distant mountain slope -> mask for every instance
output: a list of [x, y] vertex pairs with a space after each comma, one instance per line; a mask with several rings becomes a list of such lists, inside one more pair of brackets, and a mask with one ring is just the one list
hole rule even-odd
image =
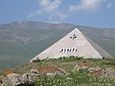
[[115, 29], [105, 28], [107, 29], [103, 28], [99, 29], [99, 28], [83, 27], [79, 27], [81, 31], [85, 34], [86, 34], [87, 37], [95, 42], [109, 53], [114, 56], [115, 56]]
[[115, 29], [100, 29], [88, 27], [71, 25], [72, 24], [52, 24], [39, 22], [25, 21], [21, 21], [19, 22], [15, 22], [7, 24], [0, 25], [0, 69], [8, 67], [11, 67], [16, 65], [23, 64], [28, 61], [42, 51], [64, 36], [76, 27], [77, 27], [85, 34], [86, 34], [88, 38], [89, 38], [98, 44], [112, 55], [115, 55]]

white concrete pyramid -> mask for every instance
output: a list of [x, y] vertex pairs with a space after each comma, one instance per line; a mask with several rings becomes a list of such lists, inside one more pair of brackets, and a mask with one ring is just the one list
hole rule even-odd
[[[70, 56], [81, 56], [79, 57], [83, 56], [85, 58], [102, 58], [103, 56], [106, 57], [111, 57], [111, 55], [110, 55], [104, 50], [95, 43], [94, 43], [82, 34], [78, 28], [76, 28], [68, 34], [57, 42], [55, 43], [51, 46], [42, 52], [31, 60], [31, 62], [38, 59], [43, 60], [41, 59], [52, 58], [59, 58], [65, 56], [69, 57]], [[103, 52], [102, 53], [102, 54], [99, 53]], [[98, 50], [100, 51], [97, 51]]]

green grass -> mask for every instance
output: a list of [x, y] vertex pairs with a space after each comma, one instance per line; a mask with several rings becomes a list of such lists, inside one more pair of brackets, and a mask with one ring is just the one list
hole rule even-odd
[[36, 86], [97, 86], [95, 85], [102, 86], [115, 86], [115, 79], [113, 79], [109, 80], [108, 78], [104, 78], [89, 76], [87, 72], [88, 71], [82, 70], [78, 71], [75, 71], [70, 73], [70, 75], [65, 77], [66, 76], [58, 76], [50, 77], [43, 75], [37, 78], [36, 82]]

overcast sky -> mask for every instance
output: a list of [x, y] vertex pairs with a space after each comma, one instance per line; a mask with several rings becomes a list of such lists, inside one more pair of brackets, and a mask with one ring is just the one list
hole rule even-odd
[[115, 0], [0, 0], [0, 24], [8, 23], [10, 22], [17, 21], [28, 20], [35, 21], [39, 21], [53, 23], [68, 23], [78, 25], [90, 26], [101, 27], [107, 27], [105, 28], [111, 27], [115, 28]]

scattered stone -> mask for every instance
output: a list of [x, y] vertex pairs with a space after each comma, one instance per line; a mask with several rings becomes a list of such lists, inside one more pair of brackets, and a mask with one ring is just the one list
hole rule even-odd
[[94, 75], [92, 76], [97, 76], [111, 78], [109, 79], [115, 78], [115, 69], [111, 68], [101, 69], [103, 68], [97, 67], [93, 67], [88, 69], [89, 74]]
[[27, 74], [23, 74], [22, 77], [22, 81], [23, 85], [30, 86], [34, 86], [35, 85], [33, 79], [31, 78], [33, 78], [31, 74], [29, 73], [25, 73]]
[[40, 76], [40, 74], [37, 68], [33, 68], [32, 70], [31, 68], [31, 74], [34, 76]]
[[48, 66], [40, 66], [36, 68], [33, 68], [31, 71], [32, 75], [37, 75], [38, 76], [44, 74], [48, 76], [62, 75], [66, 75], [68, 73], [66, 71], [60, 68], [54, 67], [56, 66], [52, 66], [46, 65]]
[[3, 78], [4, 77], [0, 76], [0, 86], [3, 86]]
[[87, 69], [91, 67], [91, 64], [90, 64], [85, 61], [81, 62], [83, 63], [76, 64], [75, 68], [74, 69], [74, 70], [78, 70], [83, 69], [83, 70]]
[[111, 68], [106, 68], [105, 71], [106, 76], [110, 78], [114, 78], [115, 76], [115, 69]]
[[105, 71], [99, 67], [93, 67], [88, 69], [89, 74], [93, 75], [94, 76], [99, 76], [104, 75]]

